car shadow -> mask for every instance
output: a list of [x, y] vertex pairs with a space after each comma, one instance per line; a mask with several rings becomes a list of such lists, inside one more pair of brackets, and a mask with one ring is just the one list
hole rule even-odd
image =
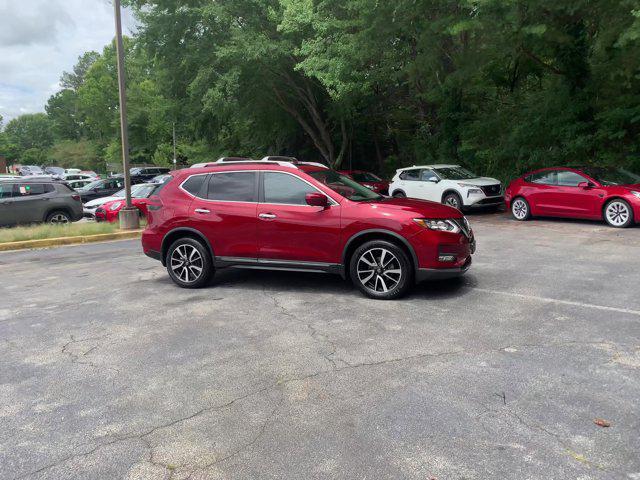
[[[336, 275], [317, 273], [226, 268], [218, 270], [211, 282], [204, 290], [214, 290], [218, 287], [232, 288], [251, 291], [264, 291], [288, 293], [308, 293], [347, 296], [365, 296], [348, 280], [344, 280]], [[476, 283], [475, 277], [470, 274], [462, 277], [443, 280], [425, 281], [412, 286], [404, 297], [398, 301], [415, 299], [426, 300], [433, 300], [453, 298], [466, 294], [470, 287]], [[163, 285], [172, 284], [168, 275], [154, 280]]]

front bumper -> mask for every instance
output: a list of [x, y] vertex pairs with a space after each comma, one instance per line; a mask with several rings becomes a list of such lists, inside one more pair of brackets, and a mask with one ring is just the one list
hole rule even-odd
[[83, 210], [83, 215], [86, 219], [87, 218], [95, 219], [95, 212], [97, 208], [90, 208], [84, 207]]
[[416, 282], [421, 282], [427, 280], [440, 280], [454, 278], [464, 275], [470, 267], [472, 263], [472, 258], [470, 255], [463, 265], [455, 268], [421, 268], [416, 271]]
[[501, 206], [505, 204], [505, 198], [503, 195], [492, 197], [486, 197], [482, 195], [474, 195], [465, 200], [470, 203], [465, 204], [465, 207], [472, 208], [477, 208], [490, 207]]

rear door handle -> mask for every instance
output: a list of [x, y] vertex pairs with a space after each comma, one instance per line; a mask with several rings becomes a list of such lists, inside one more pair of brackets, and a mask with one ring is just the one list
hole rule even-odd
[[201, 208], [198, 208], [194, 210], [196, 213], [205, 214], [209, 214], [210, 212], [210, 210]]
[[273, 219], [277, 217], [275, 214], [267, 213], [263, 213], [259, 214], [259, 217], [263, 219]]

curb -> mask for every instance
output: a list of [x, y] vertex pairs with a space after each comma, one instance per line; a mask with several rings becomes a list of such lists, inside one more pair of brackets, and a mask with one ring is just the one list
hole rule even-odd
[[20, 241], [14, 242], [0, 243], [0, 252], [5, 251], [28, 249], [53, 247], [67, 245], [90, 243], [115, 240], [121, 240], [139, 238], [143, 230], [138, 230], [91, 235], [67, 237]]

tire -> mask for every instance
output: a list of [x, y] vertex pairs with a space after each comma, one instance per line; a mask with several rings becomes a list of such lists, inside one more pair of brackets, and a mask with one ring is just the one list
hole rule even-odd
[[390, 300], [402, 297], [412, 284], [414, 277], [414, 269], [412, 263], [403, 249], [391, 242], [384, 240], [372, 240], [358, 247], [351, 257], [349, 264], [350, 276], [354, 284], [368, 297], [383, 300]]
[[527, 200], [522, 197], [517, 197], [512, 200], [511, 205], [511, 212], [514, 219], [520, 221], [528, 221], [531, 217], [531, 213], [530, 206], [527, 201]]
[[634, 222], [633, 211], [629, 203], [622, 199], [617, 198], [608, 202], [604, 208], [603, 216], [608, 225], [615, 228], [627, 228]]
[[58, 210], [49, 213], [44, 221], [49, 224], [67, 224], [72, 221], [70, 215], [66, 211]]
[[400, 191], [395, 191], [392, 196], [395, 198], [406, 198], [406, 194], [404, 192]]
[[460, 195], [454, 192], [450, 192], [443, 196], [442, 202], [444, 204], [453, 207], [461, 211], [463, 207], [462, 199], [461, 199]]
[[167, 251], [165, 259], [166, 267], [170, 277], [175, 284], [182, 288], [200, 288], [207, 285], [215, 273], [210, 253], [207, 248], [199, 241], [189, 237], [183, 237], [173, 242]]

